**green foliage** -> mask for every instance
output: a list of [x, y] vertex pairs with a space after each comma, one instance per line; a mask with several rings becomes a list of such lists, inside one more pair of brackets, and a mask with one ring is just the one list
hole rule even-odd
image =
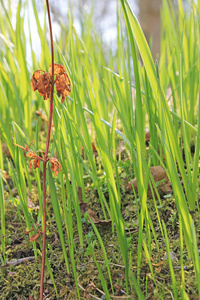
[[[101, 217], [105, 220], [111, 219], [111, 233], [116, 236], [119, 256], [124, 269], [124, 283], [127, 296], [136, 293], [141, 300], [148, 294], [148, 280], [155, 285], [155, 292], [161, 290], [161, 285], [157, 283], [156, 272], [151, 259], [155, 250], [159, 252], [160, 242], [167, 253], [172, 293], [175, 299], [182, 298], [187, 299], [183, 252], [187, 251], [195, 272], [196, 293], [200, 296], [200, 270], [198, 250], [199, 239], [191, 211], [199, 210], [199, 173], [200, 121], [199, 115], [200, 101], [200, 48], [199, 33], [200, 7], [199, 3], [191, 2], [189, 12], [184, 12], [181, 0], [176, 10], [170, 1], [163, 0], [161, 38], [161, 50], [159, 62], [155, 64], [142, 30], [127, 1], [121, 0], [118, 4], [118, 18], [117, 53], [105, 53], [103, 43], [93, 30], [92, 13], [83, 21], [81, 37], [76, 33], [70, 13], [67, 29], [62, 26], [61, 37], [56, 43], [55, 62], [63, 64], [70, 79], [72, 92], [62, 105], [58, 97], [54, 95], [54, 107], [52, 137], [50, 149], [51, 155], [56, 154], [62, 167], [62, 172], [55, 178], [48, 169], [48, 205], [52, 205], [48, 215], [48, 222], [55, 220], [67, 272], [72, 272], [80, 299], [76, 253], [79, 249], [74, 240], [75, 235], [81, 250], [91, 257], [98, 271], [102, 288], [108, 300], [113, 290], [113, 284], [111, 263], [101, 230], [94, 223], [82, 222], [82, 213], [80, 207], [80, 196], [77, 190], [81, 186], [83, 201], [91, 205], [87, 195], [88, 184], [96, 192], [94, 201], [101, 210]], [[49, 109], [49, 101], [42, 101], [38, 93], [33, 94], [30, 83], [31, 74], [37, 69], [47, 69], [51, 62], [48, 43], [46, 37], [46, 26], [40, 25], [35, 1], [31, 1], [40, 39], [41, 57], [33, 51], [32, 42], [25, 39], [24, 28], [24, 14], [28, 13], [19, 0], [15, 26], [11, 24], [12, 14], [1, 0], [0, 21], [1, 34], [0, 63], [0, 126], [1, 142], [6, 144], [10, 153], [9, 159], [4, 152], [0, 151], [0, 179], [1, 239], [0, 258], [3, 263], [7, 262], [6, 242], [5, 202], [16, 198], [11, 193], [12, 188], [17, 188], [18, 202], [23, 212], [23, 226], [29, 230], [33, 227], [36, 233], [36, 224], [42, 221], [42, 198], [41, 175], [42, 167], [36, 170], [31, 169], [21, 149], [14, 146], [13, 142], [24, 145], [36, 140], [31, 147], [35, 150], [44, 150], [46, 130], [46, 122], [36, 116], [35, 111], [41, 109], [44, 116]], [[170, 253], [169, 232], [161, 214], [162, 202], [167, 200], [160, 199], [157, 186], [150, 172], [150, 167], [158, 164], [164, 167], [172, 185], [174, 204], [177, 210], [171, 213], [169, 220], [174, 228], [179, 225], [180, 237], [178, 248], [180, 252], [181, 274], [180, 286], [176, 285], [176, 278]], [[137, 178], [137, 191], [131, 191], [131, 205], [135, 206], [138, 232], [136, 244], [131, 245], [131, 238], [126, 236], [127, 222], [122, 213], [124, 194], [124, 186], [121, 175], [123, 171], [128, 179]], [[36, 188], [37, 192], [37, 202], [39, 209], [37, 216], [29, 207], [27, 194]], [[104, 277], [103, 269], [95, 251], [96, 244], [102, 250], [108, 281]], [[127, 157], [125, 162], [116, 156], [121, 140], [124, 144]], [[141, 273], [146, 259], [150, 276], [145, 284]], [[148, 150], [145, 143], [145, 127], [150, 129], [150, 142]], [[57, 284], [48, 259], [47, 262], [48, 270], [55, 289]], [[149, 207], [148, 197], [149, 185], [154, 192], [152, 203]], [[32, 61], [27, 63], [27, 47], [31, 48]], [[85, 247], [85, 231], [88, 225], [91, 236], [87, 235], [87, 247]], [[3, 169], [9, 173], [9, 183], [3, 178]], [[33, 246], [36, 260], [39, 252], [34, 241]], [[156, 221], [150, 209], [153, 205], [156, 216]], [[123, 31], [123, 17], [127, 30]], [[6, 184], [10, 193], [8, 198], [6, 192]], [[95, 141], [96, 157], [92, 145]], [[192, 154], [191, 145], [195, 150]], [[39, 238], [40, 250], [42, 245]]]

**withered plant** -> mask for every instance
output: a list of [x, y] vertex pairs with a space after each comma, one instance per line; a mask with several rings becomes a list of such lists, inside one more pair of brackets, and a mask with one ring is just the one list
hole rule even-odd
[[[58, 96], [62, 96], [61, 102], [62, 104], [65, 99], [71, 92], [70, 81], [68, 75], [66, 74], [64, 66], [54, 63], [54, 52], [53, 39], [51, 19], [50, 12], [49, 2], [50, 1], [46, 0], [47, 10], [48, 15], [49, 27], [51, 46], [51, 51], [52, 63], [50, 64], [48, 72], [46, 72], [43, 70], [36, 70], [33, 74], [31, 80], [31, 84], [33, 91], [39, 90], [38, 91], [42, 97], [46, 100], [50, 98], [49, 119], [48, 126], [48, 130], [46, 140], [46, 147], [44, 152], [42, 152], [42, 157], [38, 155], [36, 150], [36, 152], [31, 149], [27, 145], [24, 147], [20, 145], [16, 144], [15, 145], [23, 149], [24, 152], [26, 152], [26, 156], [30, 158], [30, 166], [34, 168], [34, 169], [39, 168], [41, 161], [43, 165], [43, 232], [37, 229], [37, 233], [31, 236], [30, 242], [37, 241], [41, 234], [42, 236], [42, 261], [41, 268], [40, 291], [40, 300], [43, 299], [44, 272], [45, 267], [46, 243], [46, 171], [48, 161], [51, 165], [51, 169], [55, 176], [62, 170], [60, 163], [56, 157], [50, 157], [48, 154], [50, 142], [50, 138], [52, 125], [53, 109], [54, 105], [53, 104], [54, 84], [55, 85], [57, 94]], [[32, 227], [31, 231], [35, 230]], [[29, 231], [25, 233], [29, 233]]]

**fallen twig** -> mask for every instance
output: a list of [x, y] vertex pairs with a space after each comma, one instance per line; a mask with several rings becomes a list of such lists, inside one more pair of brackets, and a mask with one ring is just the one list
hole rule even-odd
[[0, 266], [1, 267], [6, 267], [10, 265], [16, 266], [26, 262], [27, 261], [34, 261], [35, 259], [35, 257], [33, 256], [29, 257], [26, 257], [22, 258], [12, 261], [7, 262], [6, 265], [2, 266]]
[[[110, 298], [115, 299], [120, 299], [118, 300], [123, 299], [133, 299], [131, 295], [127, 296], [128, 295], [116, 296], [110, 294]], [[105, 293], [94, 285], [96, 290], [101, 294], [105, 296]], [[97, 298], [99, 297], [93, 295], [90, 293], [88, 293], [88, 295], [95, 299], [100, 300], [101, 300], [101, 298]], [[78, 285], [81, 289], [82, 290], [85, 292], [87, 290], [85, 289], [81, 286], [79, 282], [78, 281]], [[122, 293], [126, 293], [125, 292], [121, 290]]]
[[[100, 298], [99, 298], [89, 293], [90, 296], [95, 299], [100, 300], [102, 299]], [[87, 290], [85, 289], [78, 283], [79, 288], [85, 292]]]

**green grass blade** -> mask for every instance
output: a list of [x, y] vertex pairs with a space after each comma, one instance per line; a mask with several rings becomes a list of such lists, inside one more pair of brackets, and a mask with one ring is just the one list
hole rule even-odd
[[167, 236], [167, 232], [166, 227], [163, 221], [162, 222], [163, 230], [165, 235], [165, 239], [167, 254], [169, 266], [170, 274], [171, 274], [172, 286], [173, 284], [174, 298], [176, 300], [178, 300], [178, 294], [176, 285], [177, 285], [174, 272], [172, 263], [170, 251], [168, 238]]
[[[68, 274], [69, 272], [69, 264], [66, 249], [65, 245], [65, 241], [62, 226], [62, 224], [61, 219], [62, 221], [61, 215], [60, 208], [57, 196], [55, 184], [50, 168], [50, 165], [48, 168], [49, 181], [51, 196], [51, 201], [53, 208], [55, 216], [57, 226], [61, 242], [63, 253], [67, 270]], [[62, 177], [62, 174], [61, 175]]]

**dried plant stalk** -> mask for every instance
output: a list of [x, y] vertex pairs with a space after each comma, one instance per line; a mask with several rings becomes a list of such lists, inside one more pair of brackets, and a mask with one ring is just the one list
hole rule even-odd
[[50, 96], [49, 120], [48, 126], [48, 130], [44, 157], [43, 168], [43, 237], [42, 262], [41, 269], [40, 290], [40, 300], [44, 299], [43, 298], [44, 275], [45, 264], [46, 246], [46, 169], [47, 161], [49, 146], [51, 130], [53, 111], [53, 103], [54, 83], [54, 56], [53, 37], [52, 28], [50, 12], [49, 2], [50, 1], [46, 0], [48, 17], [49, 23], [50, 38], [51, 44], [52, 67], [52, 82]]

